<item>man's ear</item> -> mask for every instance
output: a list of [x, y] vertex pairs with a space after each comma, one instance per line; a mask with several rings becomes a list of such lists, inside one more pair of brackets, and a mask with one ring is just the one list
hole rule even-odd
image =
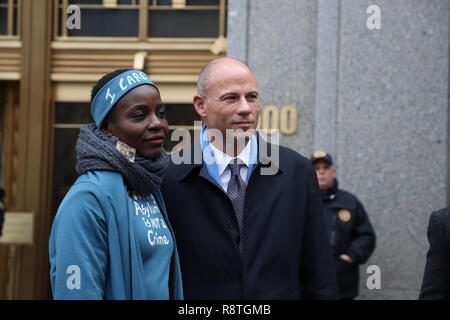
[[331, 168], [331, 169], [333, 177], [334, 179], [336, 176], [336, 169], [333, 165]]
[[205, 99], [201, 96], [197, 94], [193, 97], [193, 103], [196, 110], [199, 115], [203, 118], [207, 117], [206, 116], [205, 103]]

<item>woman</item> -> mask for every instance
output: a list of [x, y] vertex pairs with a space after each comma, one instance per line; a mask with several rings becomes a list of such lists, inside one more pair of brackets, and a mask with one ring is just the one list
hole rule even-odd
[[95, 122], [81, 129], [77, 144], [77, 157], [76, 170], [81, 175], [66, 195], [59, 208], [54, 221], [49, 242], [50, 270], [52, 289], [55, 299], [183, 299], [180, 268], [174, 236], [168, 220], [163, 200], [159, 189], [163, 173], [170, 161], [162, 147], [168, 126], [158, 88], [144, 73], [138, 70], [118, 70], [103, 76], [93, 88], [91, 98], [91, 115]]
[[422, 286], [419, 299], [424, 300], [450, 300], [450, 208], [445, 208], [433, 213], [430, 218], [428, 229], [428, 237], [430, 245], [427, 255], [427, 259]]

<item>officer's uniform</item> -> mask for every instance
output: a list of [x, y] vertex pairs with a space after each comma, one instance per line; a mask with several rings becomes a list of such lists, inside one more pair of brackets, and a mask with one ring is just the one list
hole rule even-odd
[[[338, 189], [338, 181], [335, 179], [332, 187], [322, 196], [330, 241], [335, 260], [340, 294], [341, 299], [353, 299], [358, 295], [359, 277], [359, 265], [365, 263], [372, 253], [375, 247], [375, 234], [363, 205], [354, 195], [346, 191]], [[328, 153], [326, 158], [311, 158], [313, 163], [319, 160], [323, 160], [332, 165], [332, 161], [331, 157]], [[338, 257], [343, 254], [347, 254], [354, 262], [352, 264]]]

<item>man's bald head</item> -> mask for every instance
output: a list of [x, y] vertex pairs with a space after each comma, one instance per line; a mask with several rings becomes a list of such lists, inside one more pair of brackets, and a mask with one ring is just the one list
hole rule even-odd
[[219, 130], [224, 138], [227, 134], [227, 130], [233, 132], [233, 139], [227, 141], [231, 144], [227, 147], [218, 140], [214, 142], [214, 145], [221, 150], [231, 155], [237, 155], [242, 150], [237, 147], [237, 140], [248, 142], [250, 137], [254, 132], [258, 123], [259, 107], [259, 95], [257, 82], [251, 70], [243, 63], [235, 59], [229, 58], [222, 58], [212, 61], [204, 67], [199, 77], [198, 84], [198, 94], [194, 95], [193, 102], [195, 109], [207, 126], [208, 130], [213, 129]]
[[208, 91], [210, 83], [214, 77], [214, 73], [219, 71], [222, 68], [235, 67], [244, 69], [253, 74], [249, 67], [244, 63], [236, 59], [228, 57], [222, 57], [224, 58], [219, 58], [211, 61], [202, 69], [199, 75], [197, 83], [197, 90], [198, 94], [204, 97], [208, 96]]

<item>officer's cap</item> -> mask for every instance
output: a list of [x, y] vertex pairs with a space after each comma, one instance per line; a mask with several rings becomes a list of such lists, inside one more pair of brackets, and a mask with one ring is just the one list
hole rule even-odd
[[328, 153], [324, 151], [316, 151], [312, 156], [310, 159], [310, 160], [314, 165], [318, 160], [323, 161], [329, 164], [329, 165], [333, 165], [333, 161], [330, 153]]

